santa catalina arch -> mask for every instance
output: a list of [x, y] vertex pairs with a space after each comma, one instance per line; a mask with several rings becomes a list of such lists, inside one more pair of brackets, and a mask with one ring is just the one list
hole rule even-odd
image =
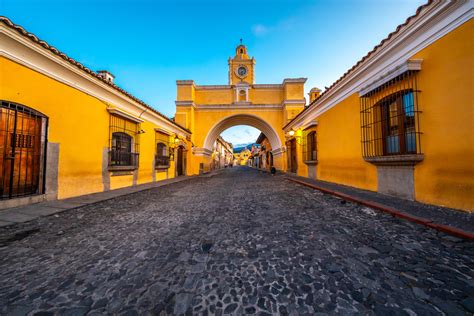
[[191, 131], [192, 150], [188, 152], [188, 172], [193, 175], [208, 171], [210, 167], [211, 151], [212, 145], [222, 131], [233, 126], [240, 125], [247, 125], [257, 128], [265, 134], [271, 144], [274, 166], [283, 171], [286, 167], [285, 135], [282, 127], [304, 109], [306, 101], [304, 97], [304, 85], [307, 78], [286, 78], [279, 84], [255, 84], [255, 59], [249, 57], [246, 46], [240, 44], [235, 51], [235, 56], [228, 59], [228, 85], [198, 85], [192, 80], [178, 80], [175, 121]]

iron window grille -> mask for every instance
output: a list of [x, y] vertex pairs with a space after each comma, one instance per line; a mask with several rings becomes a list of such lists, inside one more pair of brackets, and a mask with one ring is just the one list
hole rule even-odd
[[305, 161], [317, 161], [317, 144], [316, 131], [303, 131], [303, 135], [302, 136], [303, 140], [303, 144], [302, 148], [303, 154]]
[[362, 155], [366, 160], [372, 158], [391, 156], [422, 154], [421, 150], [419, 120], [418, 96], [419, 92], [416, 81], [417, 71], [408, 71], [360, 97], [360, 102]]
[[116, 115], [110, 115], [110, 120], [109, 129], [110, 133], [109, 146], [109, 167], [128, 167], [136, 169], [139, 164], [139, 124]]
[[157, 131], [155, 133], [156, 152], [155, 157], [155, 168], [169, 168], [170, 162], [170, 157], [171, 151], [169, 137], [170, 139], [170, 136], [164, 133]]
[[45, 192], [45, 176], [47, 141], [48, 118], [39, 112], [25, 106], [11, 102], [5, 101], [1, 101], [0, 114], [0, 199], [8, 199], [30, 195], [41, 194]]

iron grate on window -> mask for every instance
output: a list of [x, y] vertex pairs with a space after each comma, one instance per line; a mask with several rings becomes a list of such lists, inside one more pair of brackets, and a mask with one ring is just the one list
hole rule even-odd
[[316, 131], [303, 131], [302, 136], [302, 142], [303, 159], [306, 161], [316, 161], [317, 159], [317, 146]]
[[169, 135], [162, 132], [156, 131], [155, 134], [156, 151], [155, 158], [155, 168], [160, 168], [169, 167], [170, 157], [170, 137]]
[[422, 154], [421, 150], [419, 122], [418, 96], [419, 92], [416, 81], [417, 71], [408, 71], [393, 79], [360, 97], [360, 111], [362, 152], [363, 158], [374, 158], [378, 157], [399, 155]]
[[139, 124], [116, 115], [110, 115], [109, 134], [109, 166], [138, 167], [139, 157]]

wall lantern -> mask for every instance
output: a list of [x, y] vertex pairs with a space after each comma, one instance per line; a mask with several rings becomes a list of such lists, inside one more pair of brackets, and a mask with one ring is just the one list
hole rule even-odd
[[294, 136], [295, 132], [294, 130], [290, 130], [288, 134], [291, 136]]
[[180, 140], [178, 136], [176, 135], [174, 139], [175, 146], [176, 144], [177, 146], [180, 142]]

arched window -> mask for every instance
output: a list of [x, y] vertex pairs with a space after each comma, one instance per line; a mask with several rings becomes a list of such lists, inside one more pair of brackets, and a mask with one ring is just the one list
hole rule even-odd
[[166, 157], [168, 156], [167, 152], [167, 148], [166, 144], [162, 143], [158, 143], [157, 146], [157, 156], [160, 157]]
[[241, 48], [240, 51], [241, 54], [245, 53], [244, 52], [243, 48]]
[[247, 100], [246, 91], [247, 90], [241, 89], [243, 90], [239, 90], [239, 101], [245, 101]]
[[133, 170], [138, 168], [139, 156], [139, 124], [126, 118], [113, 114], [110, 115], [109, 128], [110, 137], [109, 150], [109, 167], [111, 171], [119, 169], [120, 170]]
[[111, 159], [110, 164], [113, 166], [133, 166], [132, 149], [132, 145], [133, 137], [123, 132], [114, 132], [112, 134], [112, 138]]
[[159, 142], [161, 143], [157, 143], [156, 153], [155, 160], [155, 167], [158, 168], [168, 168], [169, 166], [169, 162], [168, 147], [166, 144]]
[[155, 135], [156, 139], [155, 167], [157, 169], [164, 169], [169, 168], [170, 155], [170, 151], [171, 149], [169, 146], [169, 141], [170, 135], [157, 131]]

